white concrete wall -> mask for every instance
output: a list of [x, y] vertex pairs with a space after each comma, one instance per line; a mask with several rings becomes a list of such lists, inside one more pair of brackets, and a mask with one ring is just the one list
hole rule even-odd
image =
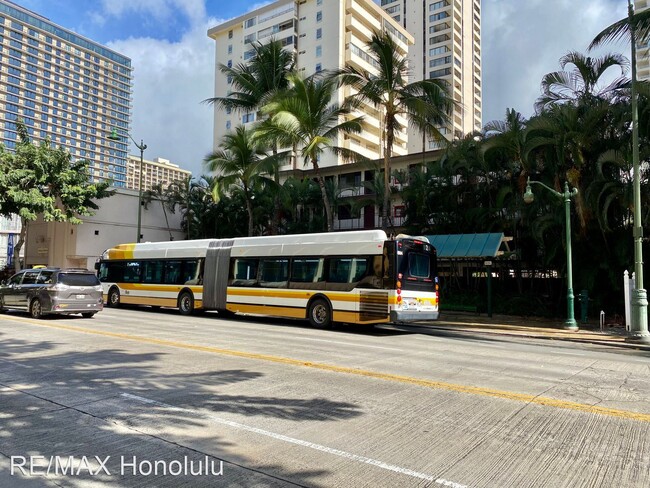
[[[40, 219], [28, 225], [25, 261], [27, 267], [39, 264], [62, 267], [86, 267], [93, 270], [95, 261], [103, 251], [118, 244], [135, 242], [137, 237], [138, 192], [130, 190], [119, 190], [114, 196], [98, 201], [100, 208], [93, 217], [82, 217], [83, 224], [75, 225], [60, 223], [44, 222]], [[161, 204], [153, 200], [146, 209], [142, 207], [141, 220], [141, 242], [170, 241], [170, 232], [167, 228]], [[185, 235], [180, 229], [181, 215], [178, 209], [175, 214], [167, 212], [173, 240], [183, 240]]]

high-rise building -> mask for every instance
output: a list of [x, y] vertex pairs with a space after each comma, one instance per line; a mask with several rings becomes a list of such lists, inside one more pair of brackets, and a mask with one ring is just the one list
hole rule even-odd
[[[151, 190], [153, 186], [160, 184], [164, 189], [173, 182], [186, 180], [193, 175], [191, 171], [183, 169], [166, 159], [160, 158], [156, 158], [152, 161], [146, 160], [142, 160], [142, 191]], [[127, 176], [126, 187], [130, 189], [139, 190], [140, 180], [141, 162], [139, 156], [129, 155], [127, 166]]]
[[[636, 49], [637, 69], [637, 80], [650, 80], [650, 43], [637, 43]], [[635, 0], [634, 5], [634, 9], [635, 13], [641, 12], [650, 8], [650, 0]]]
[[131, 62], [129, 58], [70, 31], [33, 12], [6, 0], [0, 0], [0, 141], [10, 150], [14, 148], [17, 140], [16, 124], [20, 119], [25, 125], [31, 139], [37, 142], [49, 139], [53, 145], [66, 147], [74, 159], [86, 159], [91, 162], [90, 170], [93, 181], [112, 179], [115, 187], [125, 187], [127, 174], [127, 143], [111, 141], [107, 137], [114, 127], [128, 132], [130, 121], [132, 81]]
[[[218, 68], [219, 63], [231, 67], [247, 62], [254, 54], [251, 43], [256, 42], [266, 43], [273, 37], [295, 53], [297, 68], [305, 77], [322, 70], [333, 70], [349, 65], [372, 72], [376, 71], [375, 62], [367, 53], [366, 47], [374, 31], [386, 30], [392, 34], [402, 55], [407, 55], [409, 45], [415, 41], [403, 27], [371, 0], [280, 0], [209, 29], [208, 34], [216, 43], [215, 97], [225, 97], [231, 90], [231, 81]], [[363, 104], [359, 114], [364, 116], [364, 129], [360, 134], [340, 135], [337, 146], [354, 150], [371, 160], [383, 157], [381, 141], [381, 113], [372, 106]], [[214, 121], [214, 145], [218, 145], [225, 133], [240, 125], [254, 122], [258, 114], [230, 112], [215, 108]], [[393, 151], [396, 156], [403, 155], [407, 152], [406, 130], [397, 134]], [[323, 167], [344, 164], [343, 159], [331, 154], [323, 154], [319, 164]], [[338, 103], [352, 93], [349, 87], [339, 89]], [[299, 162], [296, 169], [303, 169], [303, 164]], [[286, 165], [280, 170], [293, 169]]]
[[[481, 0], [373, 0], [379, 5], [407, 30], [415, 38], [415, 44], [409, 47], [409, 61], [414, 80], [419, 80], [435, 78], [447, 81], [454, 98], [460, 106], [453, 114], [450, 127], [440, 128], [446, 138], [450, 139], [455, 136], [462, 136], [482, 129], [482, 80], [481, 57]], [[437, 148], [438, 143], [414, 131], [409, 131], [409, 153], [424, 151]]]

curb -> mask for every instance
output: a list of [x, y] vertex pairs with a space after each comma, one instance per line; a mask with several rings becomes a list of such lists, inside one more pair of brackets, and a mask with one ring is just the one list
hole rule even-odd
[[553, 332], [544, 333], [536, 332], [527, 328], [508, 325], [501, 329], [497, 326], [485, 325], [487, 326], [475, 325], [463, 325], [459, 327], [433, 324], [426, 324], [426, 328], [459, 332], [470, 332], [474, 330], [478, 330], [484, 333], [498, 335], [504, 335], [512, 337], [524, 337], [538, 339], [554, 340], [592, 344], [644, 351], [650, 351], [650, 345], [648, 344], [625, 342], [625, 336], [614, 336], [621, 340], [615, 340], [604, 338], [571, 336], [569, 332], [558, 332], [556, 336]]

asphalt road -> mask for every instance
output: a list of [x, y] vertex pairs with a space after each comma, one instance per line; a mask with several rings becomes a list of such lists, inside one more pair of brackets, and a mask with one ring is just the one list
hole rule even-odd
[[305, 323], [246, 317], [225, 320], [214, 314], [183, 318], [174, 311], [137, 309], [107, 309], [90, 320], [75, 317], [34, 320], [21, 313], [0, 315], [0, 486], [166, 486], [453, 487], [650, 487], [650, 353], [588, 345], [435, 330], [427, 327], [340, 328], [324, 331], [310, 329]]

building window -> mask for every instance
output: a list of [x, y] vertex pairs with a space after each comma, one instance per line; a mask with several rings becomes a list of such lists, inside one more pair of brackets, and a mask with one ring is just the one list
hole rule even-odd
[[233, 37], [233, 31], [231, 30], [229, 30], [228, 35], [228, 39], [232, 39]]
[[318, 28], [316, 32], [316, 39], [321, 39], [322, 37], [322, 28]]
[[323, 46], [319, 45], [317, 46], [316, 47], [316, 57], [321, 57], [322, 55], [322, 47]]
[[227, 121], [226, 122], [226, 128], [228, 131], [231, 127], [231, 121], [229, 120]]
[[253, 113], [246, 113], [248, 114], [244, 114], [242, 118], [242, 122], [245, 124], [251, 122], [253, 122], [255, 119], [255, 114]]
[[245, 21], [245, 28], [250, 28], [256, 25], [256, 18], [254, 17]]
[[317, 63], [316, 65], [315, 72], [319, 72], [322, 71], [322, 67], [321, 63]]
[[228, 53], [229, 55], [232, 54], [232, 44], [229, 44], [228, 47]]
[[318, 11], [316, 15], [316, 20], [317, 22], [321, 22], [322, 20], [322, 11]]

